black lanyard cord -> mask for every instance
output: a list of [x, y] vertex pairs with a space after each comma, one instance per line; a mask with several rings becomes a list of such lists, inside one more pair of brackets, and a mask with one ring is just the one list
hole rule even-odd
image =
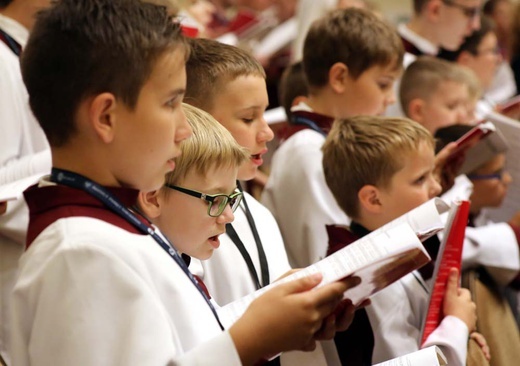
[[131, 224], [143, 233], [151, 236], [168, 254], [181, 268], [197, 289], [208, 305], [213, 313], [221, 329], [224, 330], [217, 313], [210, 301], [200, 286], [182, 258], [177, 251], [169, 241], [158, 234], [153, 227], [145, 224], [127, 208], [115, 197], [103, 187], [85, 177], [75, 173], [55, 168], [52, 168], [51, 177], [51, 181], [63, 185], [82, 190], [96, 198], [108, 208]]
[[[261, 272], [262, 282], [260, 283], [259, 277], [251, 258], [238, 234], [231, 224], [226, 224], [226, 232], [233, 242], [241, 254], [246, 263], [255, 284], [256, 289], [266, 286], [270, 283], [269, 270], [267, 259], [256, 225], [244, 195], [242, 201], [244, 204], [244, 211], [255, 241], [258, 252]], [[240, 191], [244, 191], [243, 190], [239, 182], [236, 183]]]

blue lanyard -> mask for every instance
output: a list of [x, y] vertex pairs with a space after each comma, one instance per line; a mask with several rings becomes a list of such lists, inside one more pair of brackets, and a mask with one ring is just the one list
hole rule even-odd
[[208, 298], [197, 282], [195, 278], [178, 252], [173, 247], [170, 242], [158, 235], [154, 228], [144, 223], [140, 220], [115, 197], [100, 185], [92, 181], [85, 177], [75, 173], [55, 168], [52, 168], [51, 177], [51, 181], [60, 184], [85, 191], [100, 201], [108, 208], [131, 224], [143, 233], [151, 236], [170, 256], [181, 268], [195, 286], [210, 308], [214, 315], [221, 329], [224, 330], [216, 311]]
[[300, 116], [293, 116], [292, 120], [291, 122], [296, 125], [303, 125], [319, 133], [325, 137], [328, 135], [313, 121], [307, 118]]

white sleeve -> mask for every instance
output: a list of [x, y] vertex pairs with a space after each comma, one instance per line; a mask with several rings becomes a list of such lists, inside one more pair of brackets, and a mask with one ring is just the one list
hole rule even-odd
[[519, 246], [513, 229], [506, 223], [494, 223], [483, 226], [477, 227], [467, 227], [466, 232], [462, 255], [463, 269], [473, 268], [480, 265], [485, 267], [488, 272], [499, 285], [507, 285], [517, 276], [520, 270], [520, 259]]
[[[428, 300], [427, 294], [412, 275], [408, 275], [371, 297], [371, 304], [366, 308], [373, 331], [374, 337], [374, 349], [372, 362], [377, 363], [420, 350], [421, 325], [426, 315]], [[452, 316], [447, 316], [428, 338], [423, 346], [439, 345], [450, 361], [448, 365], [464, 366], [466, 360], [468, 329], [464, 322]]]
[[50, 149], [46, 149], [34, 154], [25, 156], [9, 163], [4, 166], [0, 167], [0, 185], [7, 184], [28, 177], [38, 174], [44, 175], [50, 173], [52, 165], [52, 162]]
[[233, 365], [240, 365], [238, 355], [228, 332], [223, 332], [188, 351], [182, 349], [182, 332], [175, 327], [175, 319], [170, 318], [155, 289], [148, 285], [142, 277], [125, 262], [112, 253], [86, 248], [64, 251], [52, 257], [46, 265], [34, 270], [26, 266], [19, 279], [12, 298], [12, 325], [13, 335], [12, 360], [15, 365], [44, 365], [67, 366], [72, 364], [80, 366], [95, 365], [187, 365], [210, 364]]
[[465, 323], [459, 318], [452, 316], [446, 316], [438, 327], [432, 332], [423, 345], [423, 348], [434, 345], [439, 346], [447, 358], [449, 366], [466, 366], [467, 350], [469, 332]]

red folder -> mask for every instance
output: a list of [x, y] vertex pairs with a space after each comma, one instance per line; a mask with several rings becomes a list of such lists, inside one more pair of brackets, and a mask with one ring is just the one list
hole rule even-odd
[[422, 345], [428, 337], [439, 325], [444, 317], [442, 309], [445, 291], [450, 269], [458, 268], [460, 272], [461, 264], [462, 250], [469, 213], [470, 202], [466, 201], [455, 202], [451, 211], [443, 240], [440, 247], [433, 277], [433, 283], [427, 315], [423, 325], [421, 343]]

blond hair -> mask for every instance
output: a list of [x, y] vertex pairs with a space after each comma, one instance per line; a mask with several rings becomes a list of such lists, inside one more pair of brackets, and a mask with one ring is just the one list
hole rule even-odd
[[387, 187], [395, 173], [403, 168], [405, 160], [415, 153], [422, 142], [426, 142], [434, 149], [434, 140], [431, 134], [422, 126], [416, 122], [405, 118], [393, 118], [370, 116], [358, 116], [346, 119], [336, 120], [322, 148], [323, 152], [323, 167], [326, 181], [338, 204], [349, 217], [356, 219], [359, 213], [358, 191], [365, 185], [372, 185], [382, 188]]
[[187, 40], [191, 48], [190, 56], [186, 64], [187, 82], [187, 86], [184, 101], [207, 111], [212, 109], [215, 96], [225, 85], [241, 76], [247, 76], [252, 75], [264, 78], [266, 77], [265, 71], [259, 62], [249, 53], [237, 47], [227, 45], [217, 41], [208, 39], [197, 38]]
[[463, 67], [451, 62], [428, 56], [422, 56], [412, 63], [408, 67], [405, 71], [401, 80], [399, 92], [401, 106], [406, 116], [409, 117], [409, 105], [412, 100], [417, 99], [428, 101], [433, 94], [437, 92], [440, 84], [444, 82], [450, 81], [463, 84], [469, 87], [468, 82], [468, 76]]
[[174, 185], [186, 176], [194, 168], [199, 175], [206, 175], [211, 168], [238, 167], [248, 159], [250, 155], [248, 151], [237, 143], [231, 134], [209, 114], [193, 106], [183, 103], [183, 107], [187, 120], [193, 131], [192, 136], [181, 143], [182, 155], [176, 159], [176, 165], [175, 170], [167, 174], [166, 179], [166, 183]]

